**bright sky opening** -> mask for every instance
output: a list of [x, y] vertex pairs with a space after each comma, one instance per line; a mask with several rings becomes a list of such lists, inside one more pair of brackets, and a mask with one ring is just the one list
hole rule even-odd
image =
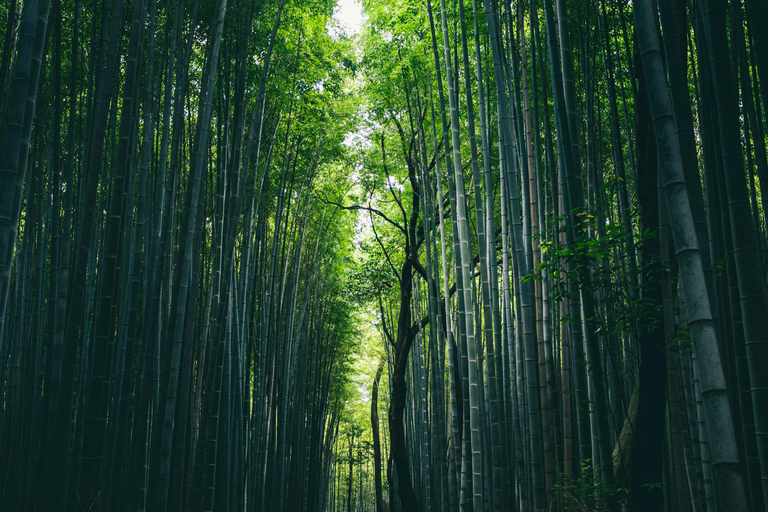
[[356, 0], [338, 0], [336, 7], [334, 9], [333, 19], [336, 25], [336, 31], [342, 32], [350, 36], [356, 35], [360, 33], [365, 19], [361, 3]]

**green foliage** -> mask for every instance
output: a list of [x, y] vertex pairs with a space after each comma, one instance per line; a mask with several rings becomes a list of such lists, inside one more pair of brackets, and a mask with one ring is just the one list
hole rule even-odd
[[566, 512], [602, 512], [608, 509], [608, 502], [626, 503], [625, 496], [629, 489], [624, 488], [610, 488], [597, 477], [591, 459], [585, 459], [581, 466], [581, 476], [575, 478], [571, 475], [560, 473], [561, 484], [553, 485], [556, 498]]

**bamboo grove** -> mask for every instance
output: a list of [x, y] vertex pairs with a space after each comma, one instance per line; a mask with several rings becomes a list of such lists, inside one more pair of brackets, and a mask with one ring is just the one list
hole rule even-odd
[[768, 405], [767, 188], [768, 8], [763, 0], [632, 1], [362, 0], [367, 20], [358, 36], [335, 29], [334, 4], [324, 0], [7, 0], [0, 9], [6, 19], [0, 68], [0, 502], [1, 510], [540, 511], [763, 511], [768, 503]]
[[766, 185], [766, 9], [759, 1], [570, 2], [559, 0], [516, 2], [430, 0], [390, 2], [364, 1], [369, 18], [360, 42], [368, 124], [355, 191], [339, 190], [330, 203], [365, 214], [371, 230], [361, 274], [368, 284], [368, 307], [377, 311], [390, 399], [378, 405], [381, 370], [370, 370], [372, 445], [353, 433], [336, 452], [350, 467], [336, 464], [333, 510], [661, 510], [766, 510], [766, 356], [766, 207], [761, 189]]
[[[349, 251], [348, 218], [334, 208], [317, 207], [312, 195], [330, 182], [349, 109], [343, 87], [349, 42], [331, 40], [325, 29], [333, 7], [325, 2], [301, 6], [284, 2], [79, 1], [32, 1], [7, 4], [7, 25], [4, 68], [2, 200], [3, 277], [2, 354], [2, 510], [172, 510], [317, 509], [324, 496], [342, 406], [347, 360], [353, 332], [340, 264]], [[320, 129], [336, 118], [333, 129]]]

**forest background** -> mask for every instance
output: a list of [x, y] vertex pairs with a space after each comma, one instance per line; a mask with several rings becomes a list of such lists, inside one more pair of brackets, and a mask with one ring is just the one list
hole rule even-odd
[[0, 9], [0, 350], [0, 509], [13, 511], [142, 510], [355, 510], [763, 511], [768, 503], [768, 358], [767, 237], [768, 7], [764, 0], [575, 1], [413, 0], [70, 0], [5, 0]]

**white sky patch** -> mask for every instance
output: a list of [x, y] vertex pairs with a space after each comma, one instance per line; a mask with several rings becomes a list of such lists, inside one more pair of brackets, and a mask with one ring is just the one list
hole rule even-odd
[[328, 34], [334, 38], [338, 38], [341, 33], [351, 37], [360, 34], [363, 25], [367, 18], [363, 13], [362, 4], [357, 0], [338, 0], [334, 10], [333, 17], [327, 28]]
[[370, 113], [363, 108], [362, 113], [363, 121], [359, 126], [357, 130], [353, 132], [348, 132], [345, 136], [343, 144], [348, 147], [353, 148], [357, 147], [361, 149], [367, 149], [371, 147], [371, 137], [373, 133], [381, 127], [381, 125], [370, 117]]
[[[355, 235], [353, 241], [355, 247], [358, 252], [361, 252], [362, 243], [366, 240], [372, 240], [374, 236], [372, 229], [370, 217], [370, 212], [363, 210], [358, 210], [356, 222]], [[368, 206], [367, 202], [364, 206]]]
[[390, 175], [388, 177], [388, 186], [392, 188], [401, 192], [405, 191], [405, 186], [401, 183], [399, 181], [396, 176]]

